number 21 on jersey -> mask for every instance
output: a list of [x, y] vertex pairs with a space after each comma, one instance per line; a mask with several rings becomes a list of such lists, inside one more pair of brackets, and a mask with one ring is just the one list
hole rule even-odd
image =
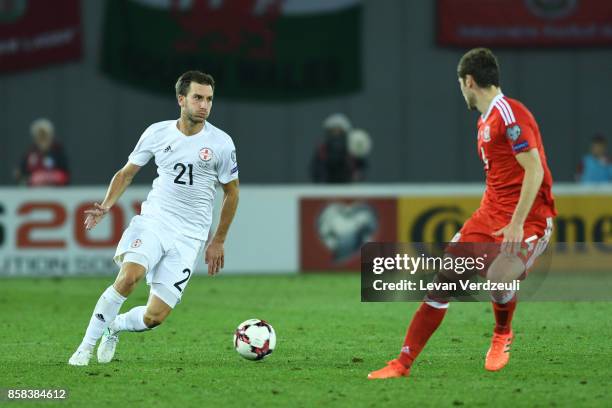
[[184, 173], [186, 172], [187, 168], [189, 169], [188, 174], [189, 181], [188, 182], [189, 185], [193, 185], [193, 164], [189, 164], [186, 166], [182, 163], [178, 163], [174, 165], [174, 170], [180, 169], [179, 173], [174, 180], [174, 183], [183, 185], [187, 184], [187, 182], [182, 180], [181, 179]]

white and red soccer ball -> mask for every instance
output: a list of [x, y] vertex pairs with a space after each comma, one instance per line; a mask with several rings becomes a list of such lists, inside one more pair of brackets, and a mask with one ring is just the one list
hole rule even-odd
[[237, 328], [234, 334], [234, 346], [236, 351], [244, 358], [250, 360], [261, 360], [272, 353], [276, 345], [276, 335], [272, 326], [264, 320], [256, 319], [250, 319], [241, 323]]

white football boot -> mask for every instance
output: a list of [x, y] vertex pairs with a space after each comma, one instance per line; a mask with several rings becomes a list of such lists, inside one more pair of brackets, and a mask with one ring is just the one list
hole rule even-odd
[[69, 365], [76, 366], [87, 366], [92, 356], [92, 350], [79, 347], [71, 357], [68, 362]]
[[117, 344], [119, 341], [118, 334], [120, 333], [117, 331], [113, 331], [109, 326], [104, 332], [97, 350], [97, 357], [99, 363], [109, 363], [113, 359], [115, 352]]

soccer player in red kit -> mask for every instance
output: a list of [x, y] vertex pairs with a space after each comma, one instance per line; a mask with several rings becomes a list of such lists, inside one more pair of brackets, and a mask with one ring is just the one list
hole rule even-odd
[[[469, 51], [461, 59], [458, 65], [458, 77], [460, 88], [469, 109], [479, 111], [477, 149], [486, 174], [486, 189], [479, 208], [466, 222], [454, 238], [452, 242], [473, 243], [500, 243], [501, 251], [490, 264], [487, 271], [487, 279], [494, 281], [508, 281], [522, 277], [538, 255], [544, 251], [552, 232], [552, 219], [556, 214], [552, 192], [552, 176], [547, 164], [539, 128], [533, 116], [523, 104], [502, 94], [499, 83], [499, 66], [496, 58], [489, 49], [477, 48]], [[368, 379], [381, 379], [408, 376], [412, 364], [440, 324], [448, 307], [448, 302], [435, 299], [428, 295], [413, 317], [407, 332], [399, 357], [391, 361], [384, 367], [369, 374]], [[491, 293], [495, 318], [495, 325], [491, 345], [486, 355], [485, 369], [492, 371], [500, 370], [507, 364], [513, 336], [511, 323], [517, 300], [514, 291], [495, 291]]]

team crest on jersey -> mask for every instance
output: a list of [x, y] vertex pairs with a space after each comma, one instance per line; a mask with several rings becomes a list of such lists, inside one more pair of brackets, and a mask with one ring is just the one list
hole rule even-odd
[[137, 239], [133, 241], [131, 245], [131, 248], [137, 248], [141, 246], [142, 242], [140, 239]]
[[210, 161], [213, 157], [213, 150], [207, 147], [203, 147], [199, 152], [199, 156], [201, 160], [206, 162]]
[[518, 124], [511, 127], [507, 128], [506, 133], [507, 137], [512, 141], [517, 141], [521, 134], [521, 129], [519, 125]]
[[485, 127], [483, 133], [483, 140], [484, 142], [488, 142], [491, 140], [490, 133], [490, 126], [488, 125], [486, 126]]

